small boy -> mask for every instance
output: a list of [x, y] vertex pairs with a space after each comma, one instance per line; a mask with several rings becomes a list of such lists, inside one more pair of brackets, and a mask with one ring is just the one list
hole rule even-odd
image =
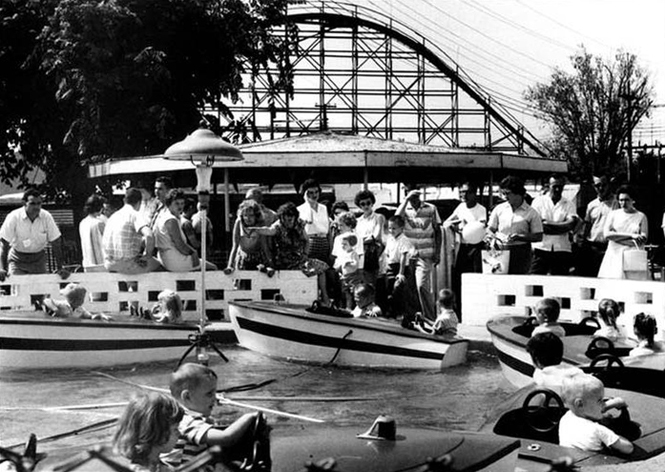
[[354, 291], [354, 299], [356, 306], [352, 311], [353, 318], [364, 317], [375, 317], [382, 316], [381, 308], [375, 303], [375, 288], [370, 284], [363, 283], [356, 285]]
[[388, 218], [388, 237], [384, 254], [385, 254], [386, 292], [388, 296], [389, 316], [396, 318], [402, 316], [402, 326], [410, 327], [418, 306], [417, 292], [411, 271], [410, 262], [416, 255], [415, 247], [404, 234], [405, 219], [401, 216], [397, 215]]
[[457, 336], [457, 327], [459, 323], [457, 316], [454, 310], [456, 301], [455, 295], [453, 291], [448, 289], [443, 289], [439, 291], [437, 303], [438, 312], [436, 320], [432, 322], [421, 316], [417, 316], [420, 323], [416, 323], [416, 328], [420, 331], [427, 334], [446, 335]]
[[217, 428], [211, 414], [217, 403], [217, 374], [211, 369], [202, 365], [191, 363], [184, 363], [171, 375], [170, 386], [171, 395], [185, 408], [185, 414], [179, 425], [180, 436], [173, 451], [164, 455], [163, 460], [173, 467], [177, 467], [190, 461], [198, 454], [215, 445], [221, 446], [225, 457], [230, 459], [229, 451], [236, 449], [250, 431], [256, 420], [258, 413], [249, 413], [242, 416], [225, 429]]
[[574, 366], [562, 364], [564, 346], [561, 338], [552, 332], [542, 332], [531, 337], [527, 343], [526, 348], [531, 357], [535, 370], [533, 374], [533, 379], [537, 386], [550, 389], [560, 395], [562, 394], [562, 386], [565, 379], [572, 376], [583, 374], [582, 370]]
[[587, 373], [566, 378], [563, 384], [563, 395], [564, 401], [569, 410], [561, 419], [559, 426], [559, 441], [561, 446], [572, 447], [587, 451], [602, 451], [604, 447], [623, 454], [631, 454], [633, 450], [633, 444], [599, 422], [604, 419], [603, 413], [613, 408], [624, 410], [628, 407], [622, 398], [604, 399], [604, 386], [600, 380]]
[[532, 331], [532, 336], [545, 332], [551, 332], [560, 337], [565, 337], [565, 330], [558, 322], [560, 311], [560, 306], [558, 300], [551, 298], [543, 298], [535, 305], [535, 315], [539, 325]]
[[348, 232], [340, 235], [342, 252], [338, 253], [336, 256], [334, 267], [341, 273], [342, 291], [344, 297], [346, 309], [352, 310], [354, 306], [354, 298], [353, 293], [355, 286], [361, 282], [361, 275], [359, 271], [359, 256], [355, 249], [358, 242], [357, 236], [354, 233]]

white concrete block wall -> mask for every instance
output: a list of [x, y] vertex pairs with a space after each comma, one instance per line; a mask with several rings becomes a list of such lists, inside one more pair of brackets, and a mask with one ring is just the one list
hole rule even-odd
[[611, 298], [624, 305], [624, 313], [619, 321], [632, 331], [632, 317], [639, 312], [649, 313], [655, 316], [659, 327], [658, 339], [665, 339], [665, 283], [661, 281], [642, 281], [560, 276], [463, 274], [462, 281], [463, 310], [462, 317], [464, 324], [479, 326], [484, 326], [491, 317], [503, 315], [524, 315], [543, 297], [559, 298], [562, 307], [560, 319], [575, 322], [593, 314], [602, 298]]
[[[148, 310], [156, 303], [156, 295], [164, 289], [172, 289], [179, 293], [185, 306], [184, 320], [198, 321], [201, 302], [201, 274], [196, 272], [183, 273], [159, 272], [136, 275], [127, 275], [103, 272], [89, 273], [73, 273], [66, 281], [53, 274], [13, 276], [0, 283], [0, 310], [5, 312], [13, 310], [34, 310], [34, 298], [46, 296], [61, 300], [60, 289], [70, 282], [81, 283], [89, 292], [85, 307], [91, 312], [117, 313], [123, 309], [129, 312], [129, 304]], [[317, 297], [317, 277], [308, 277], [300, 271], [278, 271], [271, 277], [256, 271], [236, 271], [229, 276], [220, 271], [206, 272], [206, 287], [208, 294], [205, 304], [206, 312], [216, 311], [225, 315], [223, 321], [228, 321], [228, 300], [272, 300], [276, 293], [281, 294], [287, 302], [310, 305]], [[187, 301], [193, 301], [188, 310]]]

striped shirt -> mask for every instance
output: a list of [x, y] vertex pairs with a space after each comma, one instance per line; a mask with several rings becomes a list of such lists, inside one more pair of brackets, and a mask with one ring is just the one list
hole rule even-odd
[[415, 209], [410, 202], [406, 204], [404, 216], [405, 222], [404, 233], [413, 244], [418, 254], [421, 259], [433, 259], [435, 252], [435, 232], [440, 230], [440, 226], [442, 221], [435, 206], [425, 202], [421, 202], [419, 208]]
[[[160, 458], [173, 467], [178, 467], [191, 461], [198, 455], [208, 449], [209, 446], [203, 441], [210, 429], [215, 427], [214, 422], [212, 418], [203, 416], [199, 413], [186, 409], [183, 417], [178, 427], [180, 435], [174, 448], [171, 452], [161, 455]], [[214, 470], [212, 465], [208, 465], [204, 470], [206, 472]]]

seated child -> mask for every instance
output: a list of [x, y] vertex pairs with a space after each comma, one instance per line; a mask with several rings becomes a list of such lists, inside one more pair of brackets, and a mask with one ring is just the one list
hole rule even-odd
[[633, 444], [599, 422], [604, 419], [604, 413], [613, 408], [622, 410], [628, 407], [622, 398], [605, 399], [603, 382], [591, 375], [585, 374], [569, 377], [564, 380], [562, 392], [564, 401], [569, 410], [561, 419], [559, 425], [559, 441], [561, 446], [572, 447], [587, 451], [602, 451], [604, 447], [623, 454], [631, 454], [633, 450]]
[[396, 215], [389, 218], [388, 223], [388, 237], [384, 254], [385, 274], [385, 292], [387, 296], [388, 316], [394, 318], [402, 317], [402, 326], [410, 326], [415, 317], [415, 313], [419, 304], [415, 282], [410, 265], [411, 260], [416, 254], [415, 247], [404, 234], [405, 221], [402, 216]]
[[69, 317], [76, 316], [85, 319], [100, 319], [105, 321], [109, 321], [113, 318], [104, 314], [91, 314], [83, 305], [85, 301], [87, 290], [81, 284], [70, 282], [59, 292], [66, 299], [62, 300], [56, 300], [49, 298], [45, 298], [42, 302], [42, 307], [46, 313], [54, 317]]
[[152, 392], [146, 392], [134, 397], [128, 404], [118, 422], [118, 426], [113, 439], [114, 448], [116, 452], [131, 461], [131, 470], [138, 472], [169, 472], [173, 470], [170, 466], [160, 461], [160, 454], [170, 451], [174, 447], [179, 436], [178, 426], [183, 417], [183, 408], [171, 397], [162, 393]]
[[527, 343], [526, 348], [531, 357], [535, 370], [533, 374], [533, 380], [538, 387], [547, 388], [552, 390], [561, 396], [562, 386], [565, 378], [577, 375], [583, 374], [582, 370], [574, 366], [562, 364], [564, 346], [560, 337], [553, 332], [547, 331], [532, 336]]
[[382, 312], [379, 306], [375, 302], [375, 288], [370, 284], [362, 283], [357, 285], [354, 290], [354, 298], [356, 305], [352, 312], [353, 317], [357, 318], [360, 317], [373, 317], [382, 316]]
[[175, 291], [166, 289], [158, 294], [158, 303], [153, 306], [152, 313], [152, 318], [156, 321], [162, 323], [177, 323], [181, 320], [183, 307], [181, 298]]
[[427, 334], [448, 335], [456, 335], [459, 322], [456, 314], [454, 310], [456, 298], [454, 292], [448, 289], [441, 289], [439, 293], [437, 304], [438, 311], [436, 320], [432, 322], [419, 315], [418, 322], [414, 326], [420, 331]]
[[222, 452], [229, 460], [234, 451], [246, 438], [256, 420], [258, 413], [249, 413], [242, 416], [229, 426], [223, 429], [216, 426], [211, 414], [217, 403], [217, 374], [211, 369], [202, 365], [191, 363], [184, 363], [171, 375], [170, 390], [173, 396], [185, 409], [185, 414], [179, 426], [180, 435], [174, 449], [169, 453], [164, 455], [162, 459], [172, 466], [177, 467], [190, 461], [196, 456], [210, 447], [217, 445], [222, 447]]
[[654, 340], [657, 330], [656, 319], [651, 315], [643, 313], [638, 313], [634, 319], [634, 332], [638, 341], [638, 345], [630, 351], [629, 356], [634, 357], [649, 355], [662, 352], [665, 350], [662, 342]]
[[341, 273], [342, 293], [346, 308], [350, 310], [354, 308], [354, 298], [353, 294], [355, 286], [361, 282], [362, 278], [359, 269], [359, 257], [355, 248], [358, 242], [357, 236], [353, 233], [347, 232], [336, 237], [341, 239], [341, 252], [337, 254], [335, 259], [334, 268]]
[[560, 306], [558, 300], [551, 298], [543, 298], [536, 303], [535, 310], [535, 315], [539, 325], [535, 327], [532, 333], [532, 336], [545, 332], [551, 332], [558, 336], [563, 337], [565, 336], [565, 329], [557, 322], [560, 314]]
[[597, 319], [601, 328], [594, 333], [595, 336], [602, 336], [614, 341], [625, 337], [617, 324], [617, 319], [621, 312], [620, 307], [616, 301], [608, 298], [604, 298], [599, 302], [597, 315]]

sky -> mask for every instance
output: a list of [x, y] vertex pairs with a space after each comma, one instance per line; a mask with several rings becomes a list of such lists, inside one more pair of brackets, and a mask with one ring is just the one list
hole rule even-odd
[[348, 2], [380, 11], [413, 28], [440, 47], [487, 91], [503, 101], [513, 115], [522, 122], [538, 137], [545, 137], [548, 133], [547, 126], [535, 120], [523, 97], [524, 90], [538, 83], [547, 82], [554, 68], [571, 71], [570, 58], [583, 44], [589, 52], [610, 59], [620, 50], [635, 54], [640, 64], [651, 73], [655, 94], [655, 103], [664, 105], [654, 109], [651, 117], [643, 119], [634, 133], [634, 140], [650, 143], [657, 140], [665, 144], [665, 1], [659, 0], [352, 0]]

